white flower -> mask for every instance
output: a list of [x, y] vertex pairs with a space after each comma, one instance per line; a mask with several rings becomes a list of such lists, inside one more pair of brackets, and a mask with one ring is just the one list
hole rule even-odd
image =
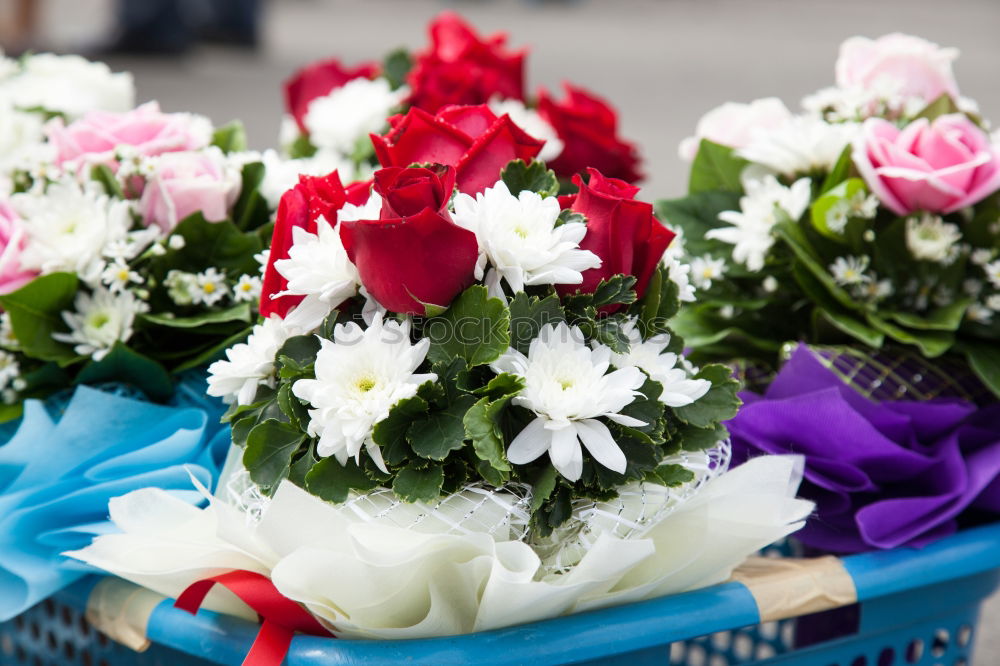
[[270, 255], [270, 248], [265, 248], [254, 255], [254, 260], [258, 263], [260, 276], [263, 277], [266, 271]]
[[583, 223], [573, 222], [555, 226], [561, 209], [555, 197], [542, 197], [534, 192], [522, 190], [516, 198], [501, 181], [474, 197], [464, 194], [456, 195], [454, 203], [454, 222], [476, 234], [481, 254], [476, 276], [481, 279], [484, 260], [488, 261], [515, 293], [523, 291], [526, 285], [557, 284], [580, 284], [583, 280], [582, 271], [599, 267], [602, 261], [594, 253], [578, 248], [587, 231]]
[[54, 150], [45, 141], [43, 130], [44, 119], [38, 114], [22, 112], [15, 109], [10, 101], [0, 98], [0, 172], [9, 172], [15, 170], [30, 170], [37, 165], [51, 161], [54, 156]]
[[876, 216], [879, 200], [873, 195], [868, 195], [864, 190], [860, 190], [851, 197], [846, 199], [841, 199], [828, 209], [826, 216], [827, 227], [835, 233], [842, 234], [850, 218], [871, 219]]
[[296, 184], [300, 175], [323, 176], [336, 170], [344, 183], [349, 182], [356, 177], [354, 166], [339, 153], [329, 150], [319, 150], [313, 157], [297, 159], [283, 159], [276, 151], [269, 149], [262, 153], [260, 159], [265, 168], [263, 179], [259, 187], [259, 191], [271, 209], [276, 209], [282, 195]]
[[912, 255], [917, 259], [943, 263], [948, 262], [954, 245], [961, 240], [962, 236], [960, 230], [956, 225], [944, 222], [941, 217], [927, 213], [918, 218], [909, 218], [906, 222], [906, 244]]
[[879, 302], [890, 296], [894, 293], [894, 288], [890, 279], [883, 279], [879, 280], [874, 274], [869, 274], [863, 281], [855, 284], [853, 290], [853, 294], [857, 298], [871, 302]]
[[543, 326], [538, 337], [530, 343], [528, 356], [511, 348], [490, 366], [496, 372], [514, 374], [524, 378], [525, 386], [512, 402], [534, 412], [536, 416], [512, 441], [507, 452], [508, 461], [515, 464], [527, 464], [547, 452], [555, 469], [570, 481], [577, 481], [582, 473], [582, 444], [599, 464], [619, 473], [625, 472], [627, 460], [605, 424], [597, 419], [603, 417], [626, 426], [642, 426], [644, 422], [618, 413], [640, 394], [638, 390], [646, 379], [638, 368], [628, 367], [609, 372], [612, 351], [604, 345], [587, 346], [579, 329], [561, 324]]
[[132, 269], [125, 261], [119, 258], [107, 265], [101, 275], [101, 282], [108, 287], [110, 292], [114, 294], [122, 292], [131, 284], [142, 284], [144, 280], [140, 274]]
[[163, 284], [168, 288], [168, 294], [173, 301], [178, 305], [190, 305], [194, 303], [195, 299], [195, 294], [198, 289], [198, 286], [195, 274], [173, 269], [168, 272]]
[[670, 343], [670, 334], [660, 333], [643, 342], [640, 332], [636, 326], [636, 318], [630, 318], [620, 329], [628, 337], [630, 346], [629, 352], [624, 354], [612, 353], [611, 358], [612, 365], [617, 368], [637, 367], [646, 372], [649, 377], [664, 386], [659, 400], [670, 407], [681, 407], [692, 403], [706, 394], [712, 386], [710, 380], [690, 378], [679, 355], [671, 352], [663, 353]]
[[985, 305], [989, 308], [994, 311], [1000, 312], [1000, 293], [996, 294], [992, 294], [986, 298]]
[[37, 108], [64, 113], [72, 119], [94, 110], [124, 112], [133, 108], [135, 92], [131, 73], [113, 73], [105, 63], [90, 62], [79, 56], [42, 53], [25, 58], [22, 72], [0, 82], [0, 96], [10, 99], [14, 105], [22, 109]]
[[698, 289], [707, 289], [711, 288], [713, 280], [721, 278], [724, 274], [726, 270], [725, 260], [721, 258], [715, 258], [707, 254], [699, 257], [696, 257], [691, 260], [692, 280]]
[[776, 278], [769, 275], [764, 278], [761, 283], [763, 290], [767, 293], [773, 293], [777, 291], [779, 284]]
[[277, 352], [287, 339], [298, 332], [286, 326], [278, 315], [273, 315], [254, 327], [246, 342], [237, 344], [226, 350], [226, 360], [219, 360], [210, 365], [208, 371], [208, 395], [222, 398], [226, 403], [242, 405], [252, 404], [259, 385], [274, 386], [274, 363]]
[[402, 103], [409, 93], [407, 88], [392, 90], [387, 80], [381, 77], [374, 80], [356, 78], [333, 90], [327, 95], [315, 99], [310, 102], [304, 121], [311, 143], [317, 147], [330, 149], [349, 156], [354, 150], [358, 140], [367, 137], [368, 133], [379, 132], [385, 126], [391, 111]]
[[308, 331], [316, 328], [330, 312], [346, 300], [356, 295], [360, 281], [357, 269], [350, 261], [342, 244], [338, 227], [333, 227], [322, 216], [317, 223], [317, 234], [312, 234], [299, 227], [293, 228], [293, 242], [288, 254], [290, 258], [276, 261], [275, 268], [288, 282], [287, 288], [274, 296], [296, 295], [305, 297], [299, 305], [285, 316], [288, 324]]
[[962, 288], [965, 293], [972, 296], [978, 296], [983, 289], [984, 283], [980, 280], [973, 278], [968, 278], [963, 281]]
[[867, 256], [848, 256], [846, 257], [837, 257], [833, 264], [829, 266], [830, 272], [837, 283], [843, 286], [861, 284], [871, 281], [871, 277], [865, 274], [871, 259]]
[[988, 263], [993, 258], [994, 251], [988, 248], [978, 248], [970, 253], [970, 261], [976, 265], [982, 266]]
[[225, 281], [225, 275], [213, 267], [210, 267], [194, 276], [195, 287], [192, 293], [192, 302], [195, 304], [203, 304], [208, 306], [212, 306], [224, 298], [228, 292], [228, 286]]
[[711, 229], [704, 236], [734, 245], [732, 256], [735, 261], [744, 265], [752, 271], [762, 270], [767, 255], [774, 243], [773, 228], [779, 221], [779, 216], [784, 216], [793, 221], [799, 220], [809, 204], [811, 193], [809, 178], [798, 179], [791, 187], [782, 186], [774, 176], [768, 175], [760, 179], [748, 179], [744, 184], [746, 194], [740, 200], [741, 211], [725, 211], [719, 214], [719, 219], [734, 226]]
[[243, 274], [240, 277], [233, 288], [233, 300], [236, 302], [255, 302], [260, 298], [262, 287], [262, 281], [260, 277]]
[[694, 286], [692, 286], [690, 276], [692, 268], [690, 264], [682, 263], [676, 256], [665, 253], [663, 259], [663, 264], [667, 271], [667, 277], [677, 286], [679, 300], [683, 302], [694, 302], [696, 299]]
[[308, 433], [318, 437], [317, 454], [322, 457], [333, 456], [343, 465], [352, 456], [358, 461], [362, 445], [379, 468], [386, 471], [378, 445], [371, 439], [374, 425], [387, 417], [392, 407], [401, 400], [415, 395], [420, 384], [438, 379], [434, 373], [414, 374], [427, 355], [430, 340], [425, 338], [414, 344], [410, 343], [409, 322], [385, 321], [377, 314], [369, 327], [363, 331], [355, 322], [335, 326], [333, 341], [322, 339], [315, 365], [316, 378], [297, 380], [291, 388], [295, 396], [311, 405]]
[[83, 290], [77, 293], [74, 305], [75, 312], [63, 312], [62, 317], [71, 330], [70, 334], [53, 332], [52, 336], [57, 340], [75, 345], [74, 349], [78, 354], [90, 356], [96, 361], [100, 361], [117, 342], [126, 342], [132, 337], [135, 315], [148, 311], [148, 305], [140, 300], [131, 292], [127, 291], [117, 294], [99, 287], [90, 294]]
[[13, 328], [9, 312], [0, 313], [0, 347], [10, 350], [18, 350], [20, 346], [15, 334]]
[[830, 124], [815, 116], [800, 116], [776, 128], [754, 132], [749, 144], [738, 152], [740, 157], [764, 166], [782, 175], [791, 176], [829, 171], [857, 133], [857, 124]]
[[994, 312], [990, 308], [978, 303], [974, 303], [967, 308], [966, 317], [971, 321], [982, 324], [989, 324], [992, 320]]
[[[162, 237], [163, 232], [157, 225], [148, 227], [127, 233], [124, 238], [113, 240], [104, 247], [102, 254], [105, 258], [116, 260], [120, 259], [126, 261], [134, 259]], [[170, 240], [172, 246], [174, 238], [178, 238], [184, 241], [182, 236], [172, 236]]]
[[63, 180], [50, 185], [45, 192], [17, 194], [11, 197], [11, 202], [22, 218], [29, 241], [21, 257], [22, 268], [48, 273], [62, 271], [76, 272], [86, 279], [97, 279], [98, 275], [89, 275], [94, 265], [98, 263], [105, 247], [115, 241], [125, 239], [130, 224], [129, 205], [127, 201], [113, 200], [94, 187], [84, 187], [71, 180]]
[[548, 162], [558, 158], [564, 148], [564, 142], [560, 139], [556, 130], [535, 111], [526, 107], [522, 101], [515, 99], [502, 99], [498, 97], [493, 97], [488, 104], [492, 112], [499, 117], [505, 114], [519, 127], [534, 138], [546, 142], [538, 155], [539, 161]]
[[5, 390], [19, 378], [20, 370], [16, 355], [5, 351], [0, 351], [0, 390]]
[[1000, 259], [987, 264], [982, 267], [985, 273], [987, 278], [994, 287], [1000, 289]]

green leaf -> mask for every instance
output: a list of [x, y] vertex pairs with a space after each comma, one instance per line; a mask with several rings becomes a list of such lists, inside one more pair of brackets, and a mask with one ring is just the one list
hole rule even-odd
[[372, 438], [380, 447], [384, 460], [388, 465], [397, 466], [403, 463], [409, 456], [410, 449], [406, 440], [406, 432], [412, 422], [426, 414], [428, 410], [428, 402], [418, 395], [398, 401], [391, 409], [387, 417], [374, 425]]
[[674, 438], [680, 443], [682, 449], [686, 451], [700, 451], [713, 447], [728, 436], [728, 431], [720, 422], [703, 428], [687, 425], [680, 426]]
[[778, 223], [775, 229], [778, 236], [782, 238], [802, 264], [840, 305], [849, 310], [858, 310], [862, 307], [851, 295], [838, 285], [809, 241], [802, 228], [793, 222]]
[[172, 372], [178, 373], [207, 364], [222, 357], [225, 351], [234, 345], [245, 341], [254, 327], [248, 327], [240, 331], [196, 354], [188, 360], [181, 363], [172, 369]]
[[675, 487], [694, 479], [694, 473], [690, 470], [678, 464], [665, 464], [659, 466], [646, 475], [647, 481], [669, 487]]
[[559, 184], [558, 179], [553, 171], [546, 168], [545, 163], [533, 160], [528, 164], [519, 159], [508, 163], [501, 172], [501, 178], [513, 195], [517, 196], [522, 191], [530, 191], [538, 193], [543, 197], [556, 196], [559, 191]]
[[99, 361], [90, 361], [77, 375], [75, 384], [95, 384], [105, 382], [121, 382], [137, 387], [154, 401], [166, 401], [173, 393], [173, 383], [169, 374], [162, 365], [128, 347], [123, 343], [117, 341], [110, 351]]
[[668, 321], [677, 314], [680, 308], [679, 291], [676, 283], [669, 279], [667, 271], [663, 266], [659, 266], [651, 277], [645, 293], [642, 299], [632, 306], [631, 313], [638, 316], [638, 324], [640, 332], [647, 338], [669, 330]]
[[566, 316], [557, 295], [552, 294], [543, 298], [531, 296], [524, 292], [518, 292], [510, 302], [510, 325], [511, 337], [510, 346], [522, 353], [526, 354], [532, 340], [536, 338], [543, 327], [549, 324], [555, 325], [566, 320]]
[[124, 193], [113, 171], [106, 165], [101, 164], [92, 166], [91, 173], [91, 179], [101, 184], [105, 191], [108, 195], [120, 199], [126, 199]]
[[266, 170], [264, 165], [259, 162], [245, 164], [242, 170], [241, 177], [242, 184], [240, 194], [233, 208], [232, 218], [239, 229], [245, 231], [249, 229], [254, 230], [267, 224], [270, 220], [270, 212], [267, 202], [260, 193], [259, 188], [264, 179]]
[[507, 373], [500, 373], [492, 378], [487, 385], [474, 390], [473, 393], [480, 396], [485, 396], [492, 400], [496, 400], [502, 397], [513, 395], [517, 393], [524, 388], [524, 379], [519, 376]]
[[972, 298], [963, 298], [955, 301], [945, 306], [934, 309], [925, 316], [921, 316], [906, 312], [897, 312], [883, 313], [898, 323], [904, 326], [921, 330], [956, 331], [964, 321], [966, 311], [972, 302]]
[[314, 466], [319, 462], [315, 455], [313, 448], [310, 446], [291, 463], [289, 471], [288, 480], [294, 484], [302, 488], [306, 488], [306, 478]]
[[967, 342], [962, 345], [961, 350], [965, 355], [972, 369], [983, 382], [996, 396], [1000, 397], [1000, 355], [995, 342]]
[[585, 293], [578, 291], [574, 294], [563, 299], [563, 303], [565, 310], [585, 319], [591, 319], [595, 317], [594, 309], [621, 304], [628, 305], [635, 302], [637, 297], [634, 288], [636, 277], [618, 274], [600, 282], [592, 293]]
[[287, 148], [290, 159], [299, 159], [312, 157], [317, 153], [317, 148], [311, 142], [307, 134], [299, 134]]
[[439, 498], [444, 481], [444, 468], [438, 465], [433, 465], [424, 469], [417, 469], [413, 467], [406, 467], [398, 473], [393, 481], [392, 488], [396, 495], [405, 502], [415, 502], [419, 501], [430, 502]]
[[475, 400], [472, 396], [464, 396], [448, 406], [446, 409], [431, 413], [426, 419], [413, 422], [407, 431], [407, 438], [414, 452], [421, 457], [432, 460], [443, 461], [451, 451], [461, 449], [465, 442], [465, 430], [463, 418]]
[[407, 77], [413, 65], [411, 56], [405, 48], [399, 48], [389, 53], [383, 61], [382, 74], [387, 80], [394, 91], [405, 84]]
[[613, 352], [624, 354], [628, 353], [630, 348], [630, 342], [628, 337], [622, 329], [623, 319], [609, 317], [596, 320], [593, 330], [593, 336], [596, 341], [610, 348]]
[[431, 340], [428, 358], [433, 362], [448, 362], [455, 357], [464, 359], [470, 367], [491, 363], [508, 349], [510, 342], [510, 313], [506, 305], [500, 299], [488, 297], [487, 289], [479, 284], [465, 290], [442, 315], [430, 318], [425, 323], [424, 332]]
[[342, 465], [335, 457], [331, 456], [321, 460], [313, 466], [305, 476], [305, 486], [308, 491], [326, 501], [337, 503], [344, 502], [349, 495], [351, 490], [366, 491], [378, 487], [353, 460], [348, 460], [346, 465]]
[[810, 216], [814, 227], [825, 236], [839, 242], [844, 242], [843, 229], [837, 232], [829, 226], [829, 213], [843, 201], [848, 201], [860, 192], [866, 192], [867, 188], [863, 180], [856, 178], [850, 178], [832, 188], [817, 198], [810, 207]]
[[23, 352], [30, 357], [46, 361], [55, 361], [66, 364], [80, 358], [70, 346], [59, 342], [52, 338], [52, 333], [67, 330], [60, 313], [73, 309], [78, 286], [77, 275], [70, 273], [53, 273], [35, 279], [13, 292], [0, 296], [0, 307], [9, 314], [14, 332]]
[[860, 315], [847, 310], [840, 305], [806, 267], [801, 264], [795, 264], [792, 271], [796, 281], [805, 293], [813, 302], [819, 315], [838, 330], [857, 339], [874, 348], [880, 348], [884, 340], [884, 334], [868, 325], [860, 319]]
[[934, 358], [943, 354], [951, 348], [955, 340], [953, 333], [945, 331], [917, 331], [901, 327], [891, 323], [872, 313], [866, 313], [866, 319], [870, 325], [900, 343], [916, 345], [923, 355], [929, 358]]
[[565, 209], [560, 212], [557, 218], [556, 226], [573, 223], [581, 223], [586, 224], [587, 218], [582, 214], [569, 209]]
[[695, 158], [692, 164], [689, 183], [689, 194], [712, 191], [742, 192], [741, 173], [749, 162], [736, 156], [733, 148], [714, 143], [706, 139], [702, 139]]
[[303, 404], [292, 392], [292, 383], [285, 383], [278, 389], [277, 398], [278, 405], [282, 412], [288, 419], [291, 424], [301, 430], [305, 431], [309, 422], [308, 410]]
[[212, 310], [188, 317], [177, 317], [174, 313], [169, 311], [161, 313], [139, 315], [139, 319], [143, 322], [151, 324], [173, 328], [191, 329], [210, 324], [228, 323], [236, 321], [250, 323], [252, 319], [251, 304], [243, 302], [221, 310]]
[[932, 121], [941, 116], [960, 112], [959, 108], [955, 102], [948, 93], [943, 93], [937, 98], [931, 102], [916, 115], [915, 119], [923, 118]]
[[167, 253], [152, 260], [153, 268], [161, 278], [171, 269], [175, 269], [196, 273], [208, 267], [216, 267], [233, 275], [254, 274], [260, 269], [253, 256], [263, 248], [260, 240], [254, 232], [242, 232], [230, 221], [209, 222], [198, 212], [180, 221], [173, 234], [185, 238], [184, 248], [177, 250], [168, 250]]
[[557, 486], [558, 478], [558, 473], [553, 466], [550, 464], [544, 466], [539, 475], [532, 480], [532, 492], [530, 506], [530, 512], [533, 514], [541, 508], [544, 503], [548, 500]]
[[683, 422], [689, 425], [702, 428], [713, 427], [716, 423], [732, 418], [735, 414], [742, 401], [736, 396], [740, 386], [738, 381], [732, 377], [732, 369], [718, 364], [705, 365], [695, 376], [696, 379], [706, 379], [712, 381], [712, 388], [703, 396], [688, 406], [673, 408], [674, 415]]
[[233, 121], [215, 130], [212, 137], [211, 145], [219, 147], [225, 153], [239, 152], [247, 150], [247, 139], [245, 129], [243, 125], [240, 121]]
[[844, 149], [828, 175], [824, 180], [820, 190], [820, 194], [825, 193], [845, 180], [849, 178], [854, 169], [852, 153], [853, 147], [848, 144]]
[[[682, 228], [686, 251], [689, 256], [694, 256], [722, 252], [722, 257], [731, 255], [732, 246], [716, 240], [705, 239], [705, 234], [711, 229], [728, 226], [717, 218], [720, 212], [740, 209], [739, 200], [741, 195], [736, 192], [712, 191], [714, 192], [700, 192], [683, 198], [671, 200], [659, 200], [655, 204], [658, 217], [672, 228]], [[731, 271], [737, 267], [731, 264]]]
[[282, 345], [277, 352], [276, 357], [285, 357], [302, 367], [311, 365], [314, 363], [321, 346], [319, 339], [314, 335], [300, 335], [288, 338]]
[[506, 473], [511, 471], [510, 463], [506, 459], [503, 436], [500, 424], [500, 414], [509, 402], [511, 396], [507, 396], [491, 402], [487, 398], [483, 398], [476, 402], [465, 414], [463, 419], [465, 436], [472, 441], [475, 454], [481, 460], [487, 463], [496, 471]]
[[304, 433], [295, 426], [273, 419], [268, 419], [257, 425], [250, 431], [243, 457], [243, 463], [248, 471], [252, 481], [266, 491], [274, 490], [280, 481], [288, 476], [291, 461], [294, 454], [305, 439]]

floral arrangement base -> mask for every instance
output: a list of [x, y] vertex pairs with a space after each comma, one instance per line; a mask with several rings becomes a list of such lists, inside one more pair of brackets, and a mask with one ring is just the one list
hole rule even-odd
[[[289, 666], [336, 663], [392, 664], [397, 663], [547, 663], [712, 665], [831, 664], [970, 664], [980, 603], [1000, 586], [1000, 524], [966, 530], [919, 550], [903, 548], [885, 552], [847, 556], [840, 561], [857, 588], [858, 630], [813, 646], [796, 648], [802, 616], [760, 623], [760, 609], [743, 583], [731, 582], [683, 594], [494, 631], [449, 638], [400, 641], [355, 641], [296, 636], [286, 661]], [[93, 580], [79, 583], [0, 627], [0, 662], [20, 666], [40, 664], [170, 664], [174, 666], [240, 663], [259, 629], [252, 623], [204, 611], [193, 617], [164, 601], [152, 612], [146, 631], [154, 646], [141, 656], [113, 643], [87, 625], [82, 615]], [[814, 626], [818, 616], [806, 616]]]

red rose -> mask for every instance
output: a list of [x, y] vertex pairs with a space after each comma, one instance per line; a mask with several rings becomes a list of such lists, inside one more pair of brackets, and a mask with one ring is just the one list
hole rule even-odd
[[392, 128], [385, 136], [371, 135], [376, 154], [383, 167], [404, 167], [416, 163], [437, 163], [455, 167], [458, 187], [463, 193], [474, 194], [494, 185], [500, 179], [500, 170], [514, 158], [529, 161], [537, 155], [545, 143], [533, 138], [513, 123], [507, 115], [498, 118], [486, 105], [472, 106], [447, 106], [434, 115], [413, 107], [404, 115], [397, 115], [390, 119]]
[[642, 178], [642, 174], [638, 171], [639, 159], [636, 146], [617, 137], [617, 115], [614, 109], [602, 99], [580, 88], [564, 83], [567, 98], [562, 102], [556, 102], [544, 89], [539, 92], [538, 112], [555, 130], [564, 144], [564, 149], [558, 157], [547, 164], [561, 177], [570, 177], [592, 167], [599, 170], [608, 177], [634, 182]]
[[363, 63], [353, 68], [345, 68], [336, 58], [316, 62], [299, 70], [284, 83], [284, 91], [286, 112], [293, 116], [301, 132], [306, 133], [304, 121], [310, 103], [315, 99], [326, 95], [350, 81], [357, 78], [375, 78], [381, 69], [377, 63]]
[[340, 228], [341, 239], [349, 257], [357, 268], [363, 285], [379, 304], [395, 313], [425, 314], [424, 303], [445, 307], [464, 289], [474, 281], [474, 270], [478, 255], [478, 245], [475, 234], [454, 224], [446, 208], [454, 187], [456, 175], [455, 168], [440, 166], [435, 168], [385, 168], [375, 174], [373, 190], [383, 198], [379, 220], [342, 220]]
[[461, 17], [452, 12], [445, 12], [432, 22], [429, 29], [432, 44], [428, 50], [417, 55], [415, 63], [407, 79], [413, 92], [409, 101], [413, 105], [433, 113], [445, 105], [456, 104], [469, 105], [486, 103], [494, 94], [504, 98], [523, 99], [524, 59], [526, 51], [509, 52], [503, 48], [507, 39], [506, 33], [499, 33], [483, 40], [475, 32]]
[[[617, 274], [632, 275], [637, 278], [635, 289], [638, 296], [642, 297], [652, 275], [675, 234], [659, 223], [654, 216], [652, 204], [634, 200], [639, 188], [618, 179], [607, 178], [595, 169], [587, 169], [590, 181], [585, 183], [579, 175], [573, 177], [580, 192], [570, 199], [568, 208], [587, 217], [587, 232], [580, 245], [580, 249], [592, 251], [602, 259], [601, 267], [583, 271], [583, 282], [579, 285], [566, 285], [558, 287], [561, 294], [572, 294], [578, 290], [583, 293], [592, 293], [600, 282]], [[619, 306], [615, 306], [607, 311], [615, 311]]]
[[338, 173], [334, 171], [326, 176], [321, 177], [299, 176], [299, 183], [282, 195], [279, 203], [268, 261], [263, 281], [260, 311], [265, 318], [275, 313], [282, 317], [303, 300], [303, 296], [286, 295], [276, 298], [271, 296], [287, 289], [287, 281], [275, 268], [275, 261], [289, 259], [289, 250], [292, 246], [293, 228], [301, 227], [312, 233], [317, 233], [317, 219], [322, 216], [331, 225], [336, 224], [338, 210], [346, 203], [360, 204], [367, 200], [371, 183], [366, 182], [354, 184], [345, 189], [341, 183]]

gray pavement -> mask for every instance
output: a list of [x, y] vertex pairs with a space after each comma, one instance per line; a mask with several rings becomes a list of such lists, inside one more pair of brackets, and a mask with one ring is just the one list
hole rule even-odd
[[[265, 47], [257, 54], [206, 48], [179, 60], [119, 59], [112, 64], [135, 71], [141, 99], [158, 99], [166, 109], [204, 112], [218, 122], [240, 117], [246, 124], [254, 148], [275, 145], [281, 108], [279, 83], [296, 67], [319, 57], [336, 55], [349, 62], [377, 57], [394, 46], [423, 44], [423, 26], [436, 11], [452, 7], [466, 14], [482, 31], [509, 30], [514, 45], [530, 45], [529, 84], [553, 87], [566, 78], [608, 96], [621, 110], [622, 133], [641, 145], [646, 162], [646, 197], [679, 196], [686, 185], [686, 167], [677, 159], [676, 146], [691, 131], [700, 115], [720, 102], [776, 95], [792, 107], [806, 94], [831, 83], [838, 44], [853, 33], [873, 36], [894, 31], [910, 32], [962, 50], [956, 69], [963, 94], [979, 100], [983, 114], [1000, 124], [1000, 0], [599, 0], [563, 2], [501, 0], [446, 3], [430, 0], [277, 0], [268, 5]], [[46, 36], [63, 47], [92, 38], [108, 25], [112, 0], [48, 0], [44, 5]], [[1000, 665], [1000, 596], [988, 603], [978, 634], [977, 666]]]

